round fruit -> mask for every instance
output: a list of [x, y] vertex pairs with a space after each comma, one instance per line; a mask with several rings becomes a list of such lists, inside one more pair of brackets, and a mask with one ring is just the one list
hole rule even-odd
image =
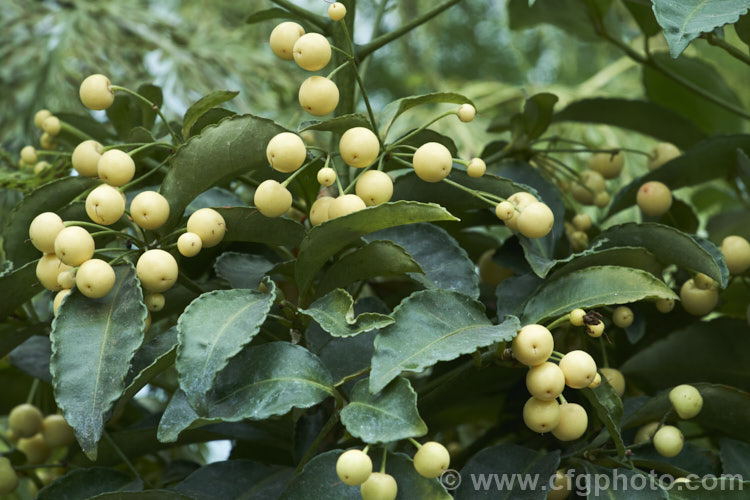
[[571, 311], [569, 315], [569, 319], [572, 326], [582, 326], [584, 323], [584, 316], [586, 315], [586, 311], [582, 309], [578, 308]]
[[318, 183], [324, 186], [329, 186], [333, 185], [336, 180], [337, 175], [335, 169], [328, 167], [324, 167], [319, 170], [317, 174], [317, 179]]
[[338, 197], [331, 201], [328, 207], [328, 219], [334, 219], [366, 208], [366, 205], [363, 200], [356, 195], [352, 194], [347, 194]]
[[591, 389], [598, 387], [601, 383], [601, 375], [598, 373], [597, 373], [593, 381], [589, 384], [588, 388], [593, 388]]
[[88, 231], [81, 227], [77, 226], [69, 226], [60, 231], [56, 237], [54, 245], [55, 253], [61, 262], [69, 266], [78, 266], [92, 258], [95, 250], [95, 244], [93, 238]]
[[42, 127], [45, 133], [46, 133], [50, 136], [56, 136], [60, 133], [61, 125], [60, 119], [54, 116], [50, 116], [43, 121]]
[[[601, 152], [593, 154], [589, 160], [589, 167], [590, 169], [599, 173], [606, 179], [612, 179], [618, 176], [622, 170], [624, 165], [624, 155], [620, 150], [617, 153]], [[616, 149], [618, 148], [608, 146], [601, 149]]]
[[165, 304], [165, 297], [160, 293], [149, 293], [144, 297], [144, 302], [150, 312], [157, 312], [162, 310]]
[[438, 182], [446, 178], [449, 174], [452, 168], [453, 159], [449, 150], [442, 144], [435, 142], [429, 142], [419, 147], [413, 156], [413, 165], [416, 175], [421, 179], [428, 182]]
[[360, 493], [363, 500], [395, 500], [398, 492], [397, 484], [394, 478], [388, 474], [377, 472], [373, 472], [365, 482], [360, 487]]
[[98, 175], [98, 163], [103, 152], [103, 147], [99, 142], [92, 140], [87, 140], [78, 144], [74, 149], [71, 160], [73, 168], [82, 176], [95, 177]]
[[75, 435], [73, 429], [61, 415], [50, 415], [44, 418], [42, 425], [42, 434], [46, 443], [53, 448], [61, 446], [70, 446], [75, 440]]
[[36, 112], [33, 120], [35, 125], [38, 129], [42, 129], [42, 125], [45, 119], [53, 115], [48, 109], [42, 109]]
[[703, 406], [703, 400], [699, 391], [691, 385], [684, 384], [675, 387], [670, 391], [669, 398], [676, 412], [683, 419], [689, 419], [694, 417], [699, 414]]
[[554, 478], [554, 482], [551, 486], [550, 490], [546, 497], [546, 500], [564, 500], [569, 497], [572, 487], [571, 481], [569, 477], [565, 475], [565, 471], [562, 469], [556, 471]]
[[380, 151], [380, 145], [377, 136], [370, 129], [363, 127], [355, 127], [347, 130], [342, 136], [339, 143], [339, 150], [342, 159], [346, 164], [356, 168], [362, 168], [370, 166], [377, 158]]
[[486, 170], [486, 164], [482, 159], [478, 158], [473, 158], [469, 163], [467, 167], [467, 174], [471, 177], [476, 178], [481, 177], [485, 174]]
[[683, 308], [690, 314], [698, 316], [702, 316], [712, 311], [718, 302], [718, 290], [714, 287], [707, 289], [702, 289], [696, 286], [693, 279], [688, 279], [682, 286], [680, 292], [680, 298]]
[[369, 456], [361, 450], [351, 449], [344, 452], [338, 459], [336, 465], [336, 471], [340, 480], [346, 484], [352, 486], [358, 486], [365, 482], [370, 476], [372, 472], [372, 462]]
[[49, 163], [45, 161], [41, 161], [37, 163], [36, 164], [33, 170], [34, 174], [40, 174], [50, 167]]
[[529, 392], [534, 398], [545, 401], [554, 400], [562, 393], [565, 385], [565, 379], [564, 375], [556, 363], [546, 362], [530, 368], [526, 376], [526, 386]]
[[337, 85], [331, 80], [327, 78], [319, 76], [313, 76], [308, 78], [301, 84], [298, 96], [301, 107], [311, 114], [317, 116], [324, 116], [334, 111], [339, 101], [339, 91]]
[[309, 218], [312, 225], [315, 226], [328, 220], [328, 210], [330, 205], [334, 198], [328, 196], [324, 196], [317, 199], [310, 208]]
[[655, 145], [649, 156], [647, 166], [649, 170], [653, 170], [681, 155], [680, 149], [670, 143], [660, 143]]
[[328, 10], [328, 14], [330, 18], [334, 21], [338, 21], [344, 18], [346, 14], [346, 8], [343, 4], [339, 2], [335, 2], [329, 6]]
[[696, 287], [702, 290], [708, 290], [714, 287], [715, 283], [712, 278], [711, 278], [705, 274], [701, 273], [697, 273], [693, 279]]
[[554, 341], [552, 335], [548, 329], [541, 325], [535, 324], [531, 324], [523, 327], [517, 334], [512, 343], [513, 356], [520, 362], [528, 366], [536, 366], [546, 362], [553, 350], [554, 346]]
[[43, 416], [41, 412], [36, 406], [29, 404], [22, 404], [13, 408], [9, 414], [8, 419], [8, 427], [18, 438], [27, 438], [33, 436], [39, 432], [42, 428]]
[[114, 100], [114, 93], [110, 87], [111, 83], [109, 79], [105, 76], [100, 74], [93, 74], [84, 79], [80, 86], [79, 93], [82, 103], [88, 108], [92, 110], [103, 110], [111, 106]]
[[570, 192], [574, 199], [580, 203], [586, 205], [590, 205], [594, 203], [596, 193], [604, 191], [606, 186], [604, 177], [598, 172], [589, 169], [582, 172], [579, 177], [579, 182], [572, 183], [570, 187]]
[[299, 24], [292, 22], [283, 22], [276, 26], [271, 33], [269, 42], [273, 53], [278, 57], [284, 60], [294, 60], [293, 49], [295, 43], [305, 32], [304, 28]]
[[50, 447], [48, 446], [41, 433], [39, 433], [31, 437], [19, 439], [17, 446], [18, 450], [22, 452], [26, 457], [26, 463], [35, 465], [37, 464], [41, 464], [46, 461], [50, 454]]
[[304, 162], [307, 156], [307, 151], [305, 145], [300, 136], [289, 132], [282, 132], [273, 137], [269, 142], [266, 149], [266, 154], [270, 165], [276, 170], [285, 173], [295, 172]]
[[[510, 196], [507, 201], [511, 203], [515, 207], [510, 219], [504, 220], [505, 225], [513, 231], [518, 231], [518, 220], [523, 210], [533, 203], [538, 202], [537, 198], [532, 194], [525, 192], [517, 192]], [[496, 211], [497, 213], [497, 206]]]
[[58, 146], [58, 142], [54, 141], [51, 134], [44, 132], [40, 137], [40, 144], [43, 149], [50, 150], [56, 149]]
[[591, 217], [587, 214], [578, 214], [573, 217], [572, 223], [576, 230], [583, 231], [588, 231], [592, 226], [592, 222]]
[[513, 270], [501, 266], [494, 261], [493, 258], [495, 251], [494, 249], [488, 249], [480, 257], [477, 262], [479, 270], [479, 277], [482, 282], [493, 286], [497, 286], [506, 279], [513, 276], [514, 274]]
[[36, 163], [37, 159], [37, 154], [35, 149], [32, 145], [28, 145], [23, 147], [20, 152], [20, 156], [21, 160], [28, 164], [32, 164]]
[[677, 455], [681, 452], [684, 445], [684, 437], [679, 429], [673, 426], [665, 425], [660, 428], [653, 436], [653, 443], [657, 452], [663, 456], [668, 457], [673, 457]]
[[0, 457], [0, 495], [7, 495], [15, 491], [19, 484], [19, 480], [14, 470], [10, 461], [5, 457]]
[[541, 202], [533, 202], [523, 209], [517, 219], [517, 225], [520, 232], [528, 238], [538, 238], [546, 236], [552, 229], [554, 222], [554, 215], [548, 206]]
[[560, 420], [560, 406], [556, 400], [544, 401], [532, 397], [528, 399], [523, 408], [523, 419], [526, 426], [533, 431], [540, 433], [549, 432], [556, 428]]
[[671, 312], [674, 308], [676, 302], [672, 299], [657, 299], [655, 303], [656, 307], [658, 311], [665, 314]]
[[721, 246], [721, 251], [725, 258], [728, 269], [731, 274], [741, 274], [750, 269], [750, 243], [744, 238], [740, 236], [732, 235], [723, 239]]
[[437, 442], [431, 441], [422, 445], [416, 453], [413, 460], [414, 466], [417, 472], [422, 476], [428, 478], [437, 478], [446, 470], [450, 464], [450, 455], [447, 449], [441, 444]]
[[393, 192], [393, 183], [389, 175], [381, 171], [375, 170], [368, 170], [358, 177], [355, 187], [356, 194], [364, 201], [367, 206], [373, 206], [387, 202], [391, 199]]
[[570, 236], [570, 241], [572, 250], [576, 252], [580, 252], [584, 250], [588, 247], [589, 241], [588, 235], [581, 231], [574, 231]]
[[52, 212], [45, 212], [36, 216], [32, 221], [29, 227], [29, 237], [32, 244], [40, 251], [46, 253], [54, 253], [54, 243], [57, 236], [65, 227], [61, 218], [56, 214]]
[[662, 216], [670, 209], [673, 200], [670, 189], [663, 183], [656, 181], [651, 181], [643, 184], [638, 190], [636, 200], [638, 206], [643, 214], [647, 216], [656, 217]]
[[292, 194], [282, 185], [273, 179], [268, 179], [260, 184], [257, 188], [254, 195], [254, 203], [260, 212], [267, 217], [278, 217], [286, 213], [292, 205]]
[[136, 224], [143, 229], [155, 230], [162, 226], [168, 219], [170, 211], [170, 207], [168, 202], [164, 196], [154, 191], [144, 191], [135, 196], [130, 205], [130, 214]]
[[593, 204], [599, 208], [604, 208], [610, 203], [611, 199], [610, 195], [606, 191], [602, 191], [595, 194]]
[[135, 173], [135, 164], [132, 158], [126, 153], [120, 150], [112, 149], [103, 153], [98, 161], [97, 168], [98, 175], [103, 181], [112, 186], [119, 187], [129, 182], [133, 177]]
[[185, 257], [192, 257], [198, 254], [202, 248], [202, 240], [196, 233], [186, 232], [179, 236], [177, 243], [178, 252]]
[[495, 209], [495, 213], [498, 218], [503, 221], [506, 222], [512, 219], [517, 216], [517, 212], [515, 206], [511, 202], [507, 201], [502, 201], [496, 205]]
[[104, 225], [111, 225], [118, 221], [125, 211], [125, 201], [122, 196], [120, 191], [107, 184], [102, 184], [90, 192], [86, 199], [85, 208], [90, 219], [96, 223]]
[[187, 222], [187, 231], [198, 235], [202, 242], [202, 248], [209, 248], [218, 245], [222, 240], [226, 232], [226, 224], [224, 219], [219, 212], [210, 208], [202, 208], [191, 214]]
[[585, 325], [586, 332], [590, 337], [595, 338], [599, 338], [604, 332], [604, 323], [600, 321], [590, 324]]
[[640, 427], [636, 433], [634, 440], [634, 444], [638, 444], [643, 442], [650, 441], [659, 427], [659, 422], [651, 422]]
[[164, 250], [156, 249], [145, 251], [139, 258], [136, 267], [137, 275], [146, 291], [161, 293], [172, 287], [176, 281], [179, 272], [177, 263], [173, 256]]
[[592, 357], [586, 352], [581, 350], [575, 350], [566, 354], [559, 363], [559, 367], [563, 371], [567, 385], [572, 388], [581, 389], [589, 386], [596, 376], [597, 370], [596, 364]]
[[629, 307], [623, 306], [618, 306], [614, 311], [612, 317], [613, 321], [615, 325], [621, 328], [626, 328], [633, 324], [634, 319], [634, 315], [632, 311]]
[[72, 290], [63, 288], [63, 289], [58, 291], [55, 296], [53, 300], [53, 313], [55, 316], [64, 298], [71, 293]]
[[461, 122], [471, 122], [475, 118], [476, 112], [475, 107], [470, 104], [463, 104], [457, 109], [457, 114]]
[[76, 285], [83, 295], [93, 298], [105, 297], [113, 287], [115, 282], [115, 273], [112, 267], [105, 261], [98, 259], [91, 259], [86, 261], [81, 265], [76, 274]]
[[296, 63], [302, 68], [309, 71], [317, 71], [325, 67], [330, 61], [332, 52], [330, 44], [325, 36], [317, 33], [309, 33], [300, 36], [293, 46], [293, 56]]
[[58, 282], [58, 275], [62, 272], [70, 270], [71, 267], [62, 263], [54, 253], [49, 253], [42, 256], [38, 262], [36, 268], [36, 276], [43, 287], [51, 291], [57, 291], [61, 289], [61, 287]]
[[57, 277], [57, 281], [60, 286], [64, 289], [72, 289], [75, 285], [75, 275], [72, 270], [67, 270], [69, 271], [64, 271], [59, 273]]
[[600, 370], [601, 374], [606, 381], [610, 384], [617, 394], [621, 398], [624, 393], [626, 385], [625, 380], [623, 374], [619, 370], [611, 368], [601, 368]]
[[552, 431], [553, 436], [562, 441], [570, 441], [580, 438], [586, 431], [588, 424], [588, 416], [585, 410], [581, 405], [574, 403], [563, 403], [559, 405], [560, 420], [558, 424]]

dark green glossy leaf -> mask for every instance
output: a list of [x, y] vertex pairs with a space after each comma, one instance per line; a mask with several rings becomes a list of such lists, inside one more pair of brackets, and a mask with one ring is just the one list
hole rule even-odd
[[738, 36], [746, 45], [750, 46], [750, 14], [746, 14], [740, 17], [740, 18], [734, 25], [735, 30]]
[[172, 491], [164, 489], [158, 490], [151, 490], [128, 492], [118, 492], [104, 493], [90, 498], [90, 500], [193, 500], [192, 497]]
[[315, 121], [303, 122], [300, 126], [301, 131], [327, 131], [342, 135], [346, 130], [356, 127], [372, 128], [369, 119], [366, 115], [358, 114], [349, 114], [336, 117], [321, 121]]
[[225, 500], [264, 500], [272, 498], [277, 498], [288, 479], [292, 476], [293, 470], [289, 468], [240, 459], [234, 459], [221, 462], [217, 462], [206, 465], [195, 471], [172, 489], [186, 495], [195, 500], [214, 500], [219, 496]]
[[51, 383], [51, 375], [49, 369], [51, 350], [50, 338], [45, 335], [34, 335], [13, 350], [9, 355], [9, 360], [10, 364], [18, 368], [29, 376]]
[[258, 287], [261, 281], [276, 265], [263, 256], [236, 252], [223, 252], [216, 260], [214, 264], [214, 268], [218, 276], [228, 281], [232, 288], [254, 289]]
[[565, 263], [556, 268], [549, 278], [556, 279], [571, 272], [595, 266], [610, 265], [640, 269], [648, 272], [656, 276], [661, 276], [662, 266], [654, 254], [642, 247], [630, 246], [615, 246], [605, 249], [603, 245], [590, 252], [584, 252], [577, 257]]
[[451, 92], [438, 92], [427, 94], [407, 97], [396, 100], [386, 105], [381, 112], [379, 122], [383, 134], [387, 134], [396, 119], [403, 113], [414, 107], [426, 104], [439, 103], [466, 104], [473, 104], [471, 100], [463, 95]]
[[309, 308], [300, 310], [301, 313], [312, 318], [326, 331], [334, 337], [347, 337], [354, 336], [360, 333], [376, 329], [380, 329], [394, 323], [394, 319], [386, 315], [375, 313], [365, 313], [355, 316], [352, 297], [344, 289], [336, 289], [310, 304]]
[[34, 260], [16, 268], [8, 270], [0, 274], [0, 320], [3, 320], [17, 308], [40, 292], [42, 288], [38, 283], [36, 276], [36, 266], [38, 261]]
[[216, 208], [226, 221], [227, 231], [223, 241], [228, 242], [238, 241], [263, 243], [272, 246], [287, 246], [294, 247], [299, 245], [305, 234], [304, 226], [295, 221], [284, 217], [274, 218], [269, 218], [262, 215], [257, 209], [250, 207], [235, 207], [231, 208]]
[[290, 19], [304, 21], [303, 18], [284, 9], [275, 7], [273, 8], [265, 9], [254, 13], [249, 16], [246, 21], [247, 24], [254, 24], [269, 20], [280, 19]]
[[498, 285], [496, 289], [497, 305], [497, 317], [503, 317], [509, 315], [520, 316], [526, 303], [532, 296], [542, 283], [542, 279], [531, 273], [523, 275], [511, 277], [506, 279]]
[[215, 125], [227, 118], [236, 115], [235, 112], [222, 108], [216, 107], [209, 110], [197, 119], [196, 123], [193, 126], [190, 131], [190, 136], [194, 136], [199, 134], [206, 128], [212, 125]]
[[[526, 0], [509, 0], [508, 5], [508, 13], [511, 30], [526, 29], [537, 25], [546, 23], [551, 24], [585, 40], [594, 40], [598, 39], [589, 17], [587, 3], [576, 0], [536, 0], [532, 7]], [[600, 10], [604, 10], [609, 4], [610, 0], [595, 0], [595, 4]]]
[[603, 381], [599, 386], [593, 389], [583, 389], [582, 392], [591, 404], [597, 416], [607, 429], [615, 445], [619, 457], [622, 458], [625, 453], [625, 448], [620, 428], [623, 410], [623, 405], [620, 398], [610, 384]]
[[230, 100], [239, 94], [239, 91], [217, 90], [204, 96], [190, 106], [185, 113], [183, 120], [182, 135], [187, 140], [190, 136], [190, 131], [199, 118], [212, 108]]
[[40, 491], [37, 500], [85, 500], [103, 493], [134, 489], [141, 489], [142, 485], [134, 482], [130, 474], [110, 468], [100, 467], [82, 468], [72, 470]]
[[651, 3], [638, 0], [624, 0], [624, 4], [629, 11], [644, 34], [650, 37], [659, 33], [661, 29], [654, 15]]
[[728, 438], [722, 438], [720, 441], [720, 450], [722, 466], [722, 472], [725, 474], [738, 474], [745, 478], [750, 477], [750, 444]]
[[539, 93], [527, 99], [525, 103], [523, 114], [526, 134], [529, 140], [533, 140], [539, 137], [546, 131], [552, 120], [554, 112], [553, 111], [554, 106], [558, 101], [558, 97], [550, 93]]
[[[670, 498], [670, 494], [660, 485], [656, 477], [651, 477], [638, 469], [612, 468], [597, 466], [587, 461], [575, 462], [580, 463], [583, 469], [590, 479], [585, 498], [590, 499], [629, 500], [666, 500]], [[643, 485], [642, 489], [628, 486], [632, 485]], [[619, 483], [614, 482], [619, 479]]]
[[709, 218], [706, 227], [712, 241], [720, 245], [722, 241], [726, 236], [733, 235], [738, 235], [750, 240], [750, 226], [747, 222], [750, 218], [750, 210], [738, 209], [719, 213]]
[[33, 335], [38, 334], [44, 334], [45, 332], [40, 325], [28, 327], [26, 326], [21, 326], [9, 323], [0, 324], [0, 357], [3, 357], [12, 351], [18, 346], [22, 344]]

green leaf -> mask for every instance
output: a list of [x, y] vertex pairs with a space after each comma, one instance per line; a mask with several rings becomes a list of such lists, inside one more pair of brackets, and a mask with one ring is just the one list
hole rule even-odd
[[526, 304], [522, 318], [523, 323], [537, 323], [546, 318], [557, 317], [576, 308], [591, 308], [615, 304], [623, 304], [645, 299], [663, 298], [668, 299], [678, 299], [677, 295], [660, 280], [647, 272], [637, 269], [613, 266], [598, 266], [572, 272], [554, 280], [546, 281]]
[[321, 121], [312, 121], [300, 123], [300, 131], [327, 131], [339, 134], [343, 134], [347, 130], [351, 128], [358, 127], [371, 128], [371, 124], [368, 117], [362, 114], [357, 113], [339, 116]]
[[[726, 384], [750, 391], [750, 373], [746, 370], [737, 369], [750, 363], [750, 329], [745, 321], [722, 318], [707, 322], [694, 322], [685, 327], [675, 331], [638, 352], [621, 366], [622, 372], [646, 385], [657, 388], [669, 387], [680, 383], [701, 381]], [[694, 362], [698, 359], [703, 360], [699, 363]]]
[[[579, 0], [536, 0], [532, 7], [526, 0], [510, 0], [507, 7], [511, 30], [517, 30], [529, 28], [537, 25], [547, 23], [558, 27], [585, 40], [594, 40], [598, 39], [589, 17], [587, 3]], [[596, 0], [596, 6], [603, 10], [610, 4], [609, 0]]]
[[7, 270], [0, 274], [0, 320], [3, 320], [17, 308], [25, 302], [35, 296], [40, 290], [40, 286], [37, 285], [36, 270], [37, 260], [34, 260], [18, 267], [19, 268]]
[[533, 140], [539, 137], [546, 131], [552, 120], [554, 112], [553, 111], [554, 106], [558, 101], [558, 97], [550, 93], [540, 93], [526, 99], [523, 113], [525, 129], [528, 139]]
[[8, 356], [8, 360], [11, 365], [16, 367], [29, 376], [36, 378], [51, 384], [51, 375], [49, 371], [49, 366], [51, 351], [50, 339], [45, 335], [33, 335], [12, 351]]
[[123, 393], [126, 387], [126, 378], [134, 355], [142, 342], [147, 310], [143, 302], [141, 289], [134, 268], [130, 266], [115, 266], [116, 281], [112, 290], [105, 296], [99, 299], [91, 299], [74, 290], [62, 303], [53, 322], [51, 335], [52, 349], [50, 368], [53, 380], [55, 399], [66, 420], [74, 429], [81, 448], [92, 461], [97, 457], [97, 444], [104, 429], [105, 420], [114, 403]]
[[[613, 468], [597, 466], [590, 462], [576, 460], [575, 463], [580, 465], [589, 478], [596, 478], [596, 481], [590, 481], [586, 497], [588, 499], [629, 500], [666, 500], [671, 498], [669, 493], [661, 486], [657, 478], [649, 475], [637, 469]], [[643, 485], [642, 489], [631, 488], [626, 485]], [[624, 483], [625, 487], [621, 487]]]
[[719, 213], [711, 217], [706, 224], [706, 228], [712, 241], [720, 244], [725, 237], [732, 235], [738, 235], [750, 240], [750, 227], [747, 223], [750, 217], [750, 210], [738, 209]]
[[209, 110], [197, 119], [196, 123], [193, 126], [190, 131], [190, 137], [200, 134], [206, 128], [212, 125], [215, 125], [227, 118], [236, 115], [235, 112], [222, 108], [217, 107]]
[[87, 499], [103, 493], [133, 489], [141, 489], [142, 485], [133, 481], [132, 477], [127, 473], [110, 468], [101, 467], [73, 469], [69, 472], [40, 491], [37, 500], [68, 500]]
[[287, 481], [292, 477], [293, 469], [276, 465], [272, 465], [241, 459], [233, 459], [226, 461], [211, 463], [196, 470], [180, 483], [173, 487], [174, 491], [185, 494], [195, 500], [213, 500], [220, 496], [228, 500], [264, 500], [272, 498], [277, 498]]
[[502, 281], [497, 287], [495, 292], [497, 299], [497, 313], [498, 317], [503, 317], [509, 315], [520, 316], [527, 301], [531, 298], [542, 282], [538, 276], [532, 273], [528, 273], [523, 275], [510, 277]]
[[0, 357], [4, 357], [12, 351], [18, 346], [24, 343], [30, 336], [37, 334], [45, 334], [45, 332], [40, 325], [28, 327], [29, 326], [21, 326], [10, 323], [0, 324]]
[[[743, 118], [699, 96], [656, 70], [646, 66], [643, 69], [643, 83], [649, 100], [662, 105], [684, 115], [709, 134], [738, 132], [743, 130]], [[709, 94], [741, 109], [743, 108], [742, 102], [714, 66], [702, 60], [684, 55], [678, 59], [673, 59], [666, 53], [656, 53], [651, 55], [656, 64], [664, 67], [669, 71], [691, 82]]]
[[642, 133], [664, 141], [673, 143], [682, 149], [686, 149], [698, 142], [707, 138], [707, 134], [679, 112], [656, 103], [638, 100], [633, 100], [618, 98], [590, 98], [572, 102], [554, 116], [553, 121], [558, 122], [571, 121], [577, 122], [606, 124]]
[[649, 37], [653, 36], [659, 33], [661, 29], [654, 15], [651, 3], [649, 2], [642, 2], [638, 0], [624, 0], [624, 4], [629, 11], [644, 34]]
[[196, 196], [211, 187], [231, 179], [241, 174], [247, 174], [265, 168], [270, 172], [265, 153], [266, 146], [272, 137], [286, 130], [270, 120], [250, 115], [237, 115], [222, 121], [215, 126], [205, 128], [199, 135], [194, 136], [178, 149], [171, 161], [171, 165], [160, 187], [160, 192], [170, 203], [170, 216], [166, 227], [173, 227], [179, 220], [185, 208]]
[[204, 293], [190, 303], [178, 319], [177, 327], [179, 344], [177, 350], [176, 365], [180, 387], [185, 393], [190, 403], [200, 415], [206, 415], [209, 411], [208, 404], [211, 390], [218, 374], [227, 364], [229, 360], [239, 353], [245, 345], [249, 343], [259, 331], [275, 299], [275, 286], [271, 285], [268, 293], [244, 289], [220, 290]]
[[746, 478], [750, 476], [750, 444], [728, 438], [722, 438], [720, 441], [720, 447], [721, 461], [723, 466], [722, 470], [723, 474], [739, 475]]
[[[521, 473], [530, 477], [537, 476], [546, 486], [560, 464], [560, 452], [556, 450], [551, 452], [533, 450], [514, 444], [502, 444], [483, 449], [472, 457], [461, 470], [461, 484], [455, 492], [455, 500], [493, 499], [500, 498], [526, 500], [542, 500], [546, 498], [547, 492], [539, 488], [528, 489], [517, 483], [505, 486], [500, 490], [491, 479], [494, 474], [499, 478], [510, 478], [511, 475]], [[473, 479], [481, 479], [482, 475], [488, 478], [489, 488], [477, 488]]]
[[82, 177], [66, 177], [45, 184], [26, 195], [12, 211], [2, 232], [4, 249], [7, 259], [13, 262], [16, 268], [20, 268], [24, 264], [38, 258], [41, 254], [28, 239], [28, 232], [29, 226], [34, 218], [41, 213], [49, 211], [56, 212], [64, 207], [85, 190], [95, 185], [96, 181], [90, 178]]
[[411, 277], [420, 276], [423, 271], [419, 265], [406, 250], [393, 241], [373, 241], [343, 256], [327, 269], [317, 289], [318, 294], [326, 293], [337, 288], [342, 288], [357, 281], [367, 280], [377, 277], [397, 277], [408, 273]]
[[728, 271], [725, 263], [718, 250], [712, 251], [708, 246], [708, 242], [697, 239], [691, 235], [669, 226], [653, 223], [627, 223], [614, 226], [601, 233], [592, 243], [601, 242], [601, 249], [629, 246], [644, 248], [653, 254], [664, 264], [674, 264], [690, 271], [703, 273], [709, 276], [721, 284], [722, 288], [726, 286], [728, 278]]
[[748, 12], [749, 6], [745, 0], [682, 0], [678, 1], [670, 0], [653, 0], [653, 10], [657, 20], [662, 29], [673, 58], [677, 58], [687, 47], [691, 41], [697, 38], [703, 33], [707, 33], [726, 24], [736, 23], [740, 16]]
[[551, 279], [556, 279], [571, 272], [591, 267], [598, 266], [609, 265], [641, 269], [659, 277], [663, 268], [654, 254], [642, 247], [628, 246], [615, 246], [603, 249], [600, 245], [597, 249], [589, 253], [584, 252], [579, 256], [556, 268], [554, 273], [551, 275]]
[[451, 92], [438, 92], [427, 94], [407, 97], [396, 100], [386, 105], [383, 109], [379, 117], [380, 129], [384, 130], [383, 134], [387, 134], [395, 121], [401, 114], [417, 106], [434, 103], [473, 104], [471, 100], [463, 95]]
[[616, 447], [618, 457], [622, 458], [625, 453], [625, 448], [620, 428], [623, 411], [623, 406], [622, 401], [610, 384], [605, 382], [593, 389], [586, 388], [582, 390], [583, 395], [587, 398], [599, 419], [605, 426]]
[[263, 243], [270, 246], [285, 246], [294, 247], [299, 245], [305, 235], [305, 230], [303, 226], [294, 220], [283, 217], [275, 218], [269, 218], [262, 215], [257, 209], [250, 207], [234, 207], [230, 208], [215, 208], [226, 221], [227, 231], [223, 241], [228, 242], [238, 241]]
[[312, 228], [301, 242], [295, 273], [300, 292], [304, 294], [325, 262], [336, 253], [365, 235], [386, 228], [420, 222], [443, 220], [458, 220], [445, 209], [433, 203], [427, 204], [415, 202], [400, 201], [385, 203], [374, 207], [370, 207], [326, 222]]
[[509, 317], [499, 325], [494, 325], [488, 320], [480, 303], [461, 293], [444, 290], [426, 290], [413, 294], [405, 299], [394, 310], [392, 315], [396, 322], [382, 330], [375, 339], [375, 353], [372, 360], [372, 369], [370, 377], [370, 391], [376, 394], [403, 371], [420, 372], [440, 361], [448, 361], [496, 342], [510, 341], [521, 327], [517, 318]]
[[443, 229], [430, 224], [415, 224], [407, 226], [400, 226], [379, 231], [365, 237], [366, 241], [389, 240], [404, 248], [414, 259], [423, 270], [423, 274], [410, 274], [410, 277], [429, 289], [441, 289], [459, 291], [475, 299], [479, 297], [478, 277], [473, 263], [464, 249]]
[[185, 113], [183, 119], [183, 126], [182, 131], [183, 137], [187, 140], [190, 136], [190, 131], [199, 118], [205, 114], [208, 110], [232, 99], [240, 93], [238, 91], [216, 90], [204, 96], [190, 106]]
[[738, 36], [745, 44], [750, 46], [750, 13], [745, 15], [740, 17], [740, 18], [734, 25], [735, 30]]
[[412, 437], [419, 437], [427, 434], [427, 426], [419, 415], [417, 407], [417, 394], [407, 379], [399, 377], [388, 384], [382, 391], [374, 395], [368, 390], [369, 380], [360, 380], [354, 387], [350, 395], [350, 401], [342, 410], [340, 415], [341, 421], [351, 435], [369, 444], [393, 442]]
[[280, 19], [291, 19], [301, 21], [306, 21], [303, 18], [284, 9], [275, 7], [255, 12], [248, 17], [245, 22], [248, 24], [254, 24], [269, 20]]
[[236, 252], [223, 252], [216, 260], [214, 264], [215, 271], [218, 276], [228, 281], [232, 288], [253, 289], [257, 288], [262, 280], [276, 265], [263, 256]]
[[89, 500], [194, 500], [193, 498], [176, 492], [164, 489], [160, 489], [158, 490], [151, 490], [127, 492], [116, 492], [104, 493], [90, 498]]
[[309, 308], [300, 310], [301, 313], [312, 318], [326, 331], [334, 337], [350, 337], [369, 330], [379, 329], [394, 323], [394, 319], [386, 315], [375, 313], [363, 313], [355, 317], [352, 297], [344, 289], [336, 289], [312, 303]]

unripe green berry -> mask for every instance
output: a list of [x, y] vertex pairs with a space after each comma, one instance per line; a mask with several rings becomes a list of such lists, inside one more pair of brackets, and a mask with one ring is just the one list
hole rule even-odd
[[4, 457], [0, 457], [0, 495], [9, 495], [17, 489], [19, 483], [19, 479], [8, 458]]
[[262, 214], [268, 217], [278, 217], [286, 213], [292, 205], [292, 194], [282, 185], [273, 179], [268, 179], [260, 184], [256, 190], [254, 196], [254, 204]]
[[18, 438], [26, 438], [31, 437], [38, 433], [42, 429], [43, 416], [40, 410], [35, 406], [27, 403], [19, 405], [13, 408], [9, 414], [8, 419], [8, 427]]
[[26, 457], [26, 463], [32, 465], [41, 464], [45, 462], [49, 456], [51, 451], [44, 439], [41, 433], [39, 433], [31, 437], [19, 439], [17, 446], [18, 450], [22, 452]]
[[158, 312], [162, 310], [165, 305], [165, 298], [163, 294], [154, 292], [155, 293], [150, 293], [145, 296], [144, 302], [150, 312]]
[[198, 254], [202, 248], [202, 241], [199, 235], [191, 232], [186, 232], [179, 236], [177, 243], [178, 252], [185, 257], [192, 257]]
[[612, 319], [615, 325], [621, 328], [626, 328], [633, 324], [634, 316], [633, 312], [629, 307], [625, 306], [619, 306], [613, 311]]
[[640, 427], [636, 433], [634, 440], [634, 444], [638, 444], [644, 442], [650, 441], [659, 427], [659, 422], [651, 422]]
[[413, 165], [416, 175], [421, 179], [428, 182], [438, 182], [446, 178], [450, 173], [453, 161], [452, 156], [448, 148], [441, 144], [436, 142], [429, 142], [419, 147], [413, 156]]
[[93, 74], [84, 79], [79, 88], [79, 95], [82, 102], [86, 107], [92, 110], [103, 110], [111, 106], [114, 101], [114, 93], [110, 87], [111, 83], [109, 79], [105, 76], [100, 74]]
[[658, 311], [664, 314], [671, 312], [674, 308], [676, 302], [672, 299], [656, 299], [655, 305]]

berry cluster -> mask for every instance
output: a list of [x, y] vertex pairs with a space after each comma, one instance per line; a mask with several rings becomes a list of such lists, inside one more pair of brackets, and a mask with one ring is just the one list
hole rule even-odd
[[[684, 437], [681, 431], [675, 426], [663, 424], [671, 414], [671, 410], [660, 422], [651, 422], [639, 428], [635, 436], [634, 443], [636, 445], [652, 442], [654, 447], [659, 454], [666, 457], [673, 457], [680, 453], [684, 445]], [[672, 410], [683, 420], [691, 419], [699, 414], [703, 406], [703, 400], [699, 391], [694, 386], [684, 384], [674, 387], [669, 394], [669, 399], [672, 405]]]

